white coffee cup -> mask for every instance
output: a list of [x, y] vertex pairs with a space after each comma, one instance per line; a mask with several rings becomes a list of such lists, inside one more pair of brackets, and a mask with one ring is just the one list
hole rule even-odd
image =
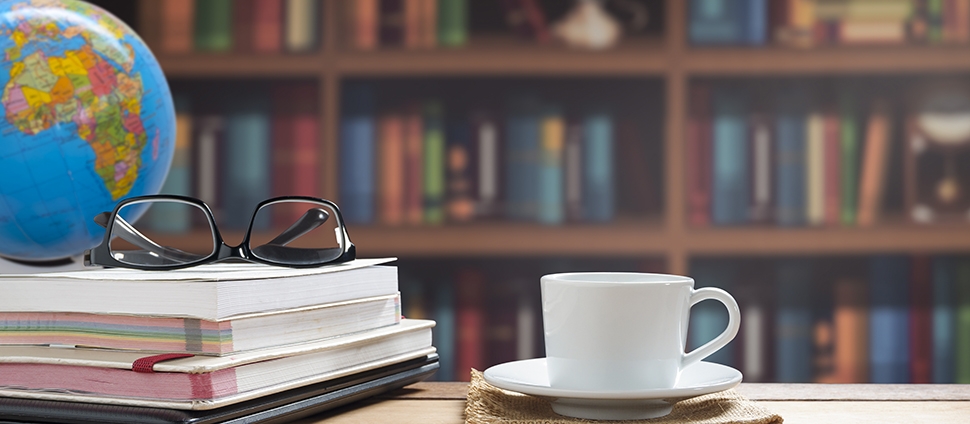
[[[598, 272], [594, 273], [569, 273], [545, 275], [540, 279], [547, 368], [551, 387], [585, 391], [621, 391], [670, 388], [675, 387], [681, 370], [707, 357], [723, 347], [735, 337], [740, 325], [740, 312], [735, 299], [724, 290], [708, 287], [695, 290], [693, 278], [661, 274]], [[718, 300], [727, 307], [729, 318], [726, 328], [720, 335], [693, 351], [685, 353], [686, 340], [690, 307], [706, 299]]]

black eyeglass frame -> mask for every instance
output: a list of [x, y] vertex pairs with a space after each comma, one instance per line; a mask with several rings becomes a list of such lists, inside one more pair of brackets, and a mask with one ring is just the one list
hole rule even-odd
[[[87, 250], [84, 255], [84, 266], [96, 265], [144, 270], [172, 270], [185, 268], [232, 259], [237, 259], [270, 265], [297, 268], [311, 268], [329, 264], [348, 262], [356, 259], [356, 248], [350, 239], [344, 220], [338, 206], [333, 202], [325, 199], [307, 196], [280, 196], [264, 200], [255, 207], [246, 233], [240, 244], [236, 246], [230, 246], [224, 240], [210, 208], [200, 199], [179, 195], [160, 194], [139, 196], [124, 199], [118, 203], [110, 214], [105, 227], [105, 234], [101, 243], [92, 249]], [[114, 226], [120, 210], [127, 205], [152, 202], [161, 200], [174, 201], [197, 206], [203, 211], [210, 226], [215, 248], [211, 253], [195, 260], [183, 263], [147, 266], [119, 261], [111, 255], [110, 242]], [[267, 260], [253, 254], [250, 244], [254, 222], [258, 211], [269, 203], [295, 202], [314, 202], [324, 204], [333, 210], [337, 225], [340, 229], [337, 236], [342, 238], [342, 253], [334, 259], [315, 263], [290, 263]], [[139, 232], [135, 236], [144, 237]]]

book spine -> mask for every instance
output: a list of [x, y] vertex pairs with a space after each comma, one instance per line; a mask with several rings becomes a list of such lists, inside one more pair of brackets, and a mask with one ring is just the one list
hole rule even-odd
[[429, 224], [439, 224], [444, 221], [445, 213], [444, 207], [445, 195], [445, 139], [443, 117], [444, 113], [440, 103], [435, 101], [426, 105], [424, 119], [423, 163], [424, 167], [423, 179], [424, 209], [424, 221]]
[[721, 45], [742, 44], [748, 41], [748, 35], [744, 27], [748, 12], [747, 4], [742, 4], [740, 0], [691, 0], [689, 4], [688, 39], [692, 45]]
[[343, 114], [341, 118], [339, 152], [341, 165], [339, 169], [341, 206], [344, 217], [349, 223], [371, 223], [374, 218], [374, 199], [375, 195], [374, 172], [374, 149], [375, 137], [374, 98], [373, 87], [366, 85], [352, 85], [345, 88]]
[[[243, 105], [241, 110], [230, 113], [227, 119], [226, 145], [223, 150], [225, 169], [223, 191], [224, 206], [228, 212], [222, 219], [227, 229], [245, 229], [249, 226], [251, 215], [242, 211], [253, 211], [259, 202], [270, 197], [271, 183], [270, 160], [270, 121], [268, 114], [257, 105]], [[268, 229], [270, 222], [266, 219], [257, 219], [253, 224], [253, 230]], [[260, 214], [261, 218], [268, 218], [267, 214]]]
[[970, 384], [970, 260], [964, 259], [958, 263], [956, 273], [956, 292], [957, 296], [956, 303], [955, 349], [954, 354], [956, 360], [955, 367], [955, 383], [962, 384]]
[[405, 163], [406, 159], [404, 141], [404, 125], [402, 116], [391, 113], [383, 116], [379, 119], [380, 191], [381, 204], [380, 208], [381, 223], [389, 225], [401, 225], [404, 221]]
[[380, 0], [380, 16], [379, 20], [380, 44], [383, 46], [399, 46], [403, 44], [404, 40], [404, 31], [405, 19], [404, 0]]
[[806, 197], [805, 201], [806, 207], [806, 220], [809, 225], [820, 225], [824, 223], [825, 214], [824, 193], [825, 184], [824, 153], [824, 118], [820, 112], [813, 112], [807, 115], [805, 145]]
[[811, 267], [808, 262], [797, 260], [785, 260], [777, 264], [777, 294], [778, 304], [775, 322], [776, 326], [775, 345], [775, 378], [777, 382], [810, 382], [812, 377], [812, 327], [813, 319], [811, 307]]
[[838, 225], [840, 221], [841, 201], [840, 185], [841, 181], [841, 151], [839, 119], [833, 112], [827, 112], [824, 117], [824, 166], [824, 183], [824, 223], [831, 226]]
[[871, 301], [869, 342], [870, 364], [870, 377], [872, 383], [908, 383], [910, 379], [909, 366], [909, 344], [910, 340], [909, 327], [909, 309], [907, 304], [909, 268], [909, 263], [903, 257], [881, 256], [872, 259], [870, 263], [870, 297]]
[[768, 26], [768, 9], [767, 0], [745, 0], [746, 19], [744, 27], [745, 32], [746, 44], [754, 46], [761, 46], [765, 45], [767, 41]]
[[538, 311], [541, 308], [534, 299], [536, 298], [530, 291], [523, 288], [529, 286], [526, 284], [519, 284], [520, 292], [517, 297], [516, 328], [516, 360], [530, 359], [537, 357], [536, 348], [537, 337]]
[[438, 285], [434, 294], [435, 303], [434, 318], [436, 323], [432, 335], [441, 365], [435, 376], [440, 381], [455, 381], [457, 364], [456, 347], [457, 330], [455, 305], [456, 301], [453, 284], [447, 283]]
[[832, 382], [843, 383], [863, 383], [868, 381], [868, 318], [866, 285], [861, 281], [853, 279], [843, 279], [835, 282], [833, 321], [835, 336], [834, 344], [835, 352], [835, 375]]
[[253, 8], [254, 12], [253, 33], [253, 51], [260, 53], [278, 53], [282, 50], [283, 0], [254, 0]]
[[194, 29], [196, 49], [200, 51], [228, 51], [232, 46], [232, 0], [207, 0], [195, 2], [195, 22]]
[[508, 114], [505, 127], [506, 135], [506, 166], [507, 178], [505, 179], [506, 211], [508, 218], [515, 220], [523, 220], [532, 221], [536, 220], [536, 203], [538, 199], [538, 164], [540, 129], [540, 125], [537, 107], [530, 99], [522, 99], [518, 104], [512, 105]]
[[419, 0], [420, 13], [419, 42], [420, 47], [425, 48], [435, 48], [438, 44], [437, 36], [438, 18], [438, 0]]
[[557, 110], [549, 110], [541, 118], [539, 161], [538, 221], [544, 224], [554, 225], [562, 223], [565, 218], [563, 191], [563, 146], [565, 134], [565, 125], [561, 113]]
[[[294, 115], [291, 102], [292, 91], [289, 85], [278, 84], [272, 87], [271, 93], [273, 106], [271, 118], [271, 127], [272, 165], [273, 179], [272, 192], [274, 196], [290, 195], [294, 182], [294, 175], [293, 170], [296, 158], [294, 150], [294, 127], [293, 123]], [[274, 218], [274, 223], [283, 228], [289, 227], [287, 222], [292, 223], [294, 218], [300, 218], [289, 213], [284, 213]]]
[[349, 33], [348, 38], [352, 47], [359, 50], [372, 50], [377, 48], [379, 36], [379, 0], [356, 0], [346, 7], [350, 15], [347, 21]]
[[712, 166], [710, 153], [711, 143], [710, 91], [708, 87], [703, 85], [691, 86], [690, 113], [687, 130], [687, 175], [689, 220], [692, 226], [707, 226], [710, 222], [711, 182], [710, 174]]
[[772, 186], [774, 182], [772, 140], [770, 124], [766, 116], [757, 113], [750, 121], [750, 136], [751, 186], [750, 190], [751, 198], [751, 208], [750, 217], [752, 221], [762, 223], [767, 222], [772, 218], [773, 194]]
[[910, 291], [911, 307], [909, 315], [910, 351], [910, 368], [911, 382], [917, 384], [926, 384], [932, 382], [932, 360], [933, 334], [931, 308], [933, 303], [932, 298], [931, 263], [928, 256], [915, 256], [912, 261], [912, 275]]
[[207, 204], [217, 219], [221, 217], [222, 206], [219, 191], [221, 169], [223, 165], [219, 158], [225, 131], [225, 122], [223, 116], [213, 115], [202, 115], [198, 120], [198, 131], [195, 137], [195, 156], [196, 160], [194, 166], [195, 184], [195, 196]]
[[234, 0], [232, 12], [232, 51], [238, 53], [243, 53], [247, 54], [252, 53], [253, 49], [255, 21], [255, 0]]
[[852, 97], [847, 95], [842, 98], [840, 109], [841, 166], [840, 173], [841, 177], [840, 208], [841, 221], [842, 225], [852, 225], [856, 224], [858, 183], [858, 161], [860, 148], [858, 125]]
[[455, 378], [462, 382], [470, 379], [470, 372], [471, 368], [480, 369], [485, 365], [484, 357], [485, 353], [483, 334], [485, 326], [483, 305], [484, 293], [484, 276], [477, 271], [469, 269], [459, 271], [456, 277], [458, 305], [456, 313], [457, 347]]
[[403, 43], [406, 48], [411, 49], [421, 48], [422, 26], [423, 20], [421, 3], [425, 0], [404, 0], [403, 6], [404, 10], [404, 26]]
[[713, 98], [713, 135], [712, 139], [713, 161], [712, 222], [717, 225], [734, 225], [746, 223], [749, 219], [748, 215], [750, 202], [748, 173], [750, 169], [748, 162], [747, 138], [748, 132], [745, 119], [746, 109], [743, 98], [737, 92], [716, 92]]
[[499, 132], [495, 121], [489, 116], [482, 114], [474, 118], [473, 125], [474, 149], [475, 153], [473, 157], [475, 161], [475, 185], [476, 215], [480, 217], [493, 217], [499, 208], [500, 166], [499, 142], [498, 137]]
[[471, 130], [469, 121], [461, 120], [452, 120], [448, 125], [446, 133], [447, 145], [447, 154], [446, 159], [447, 167], [446, 192], [448, 218], [455, 222], [468, 222], [475, 216], [475, 206], [472, 193], [472, 154]]
[[190, 53], [193, 49], [195, 10], [195, 0], [165, 0], [162, 4], [162, 34], [161, 39], [162, 50], [167, 53]]
[[467, 41], [468, 13], [468, 0], [438, 0], [438, 11], [437, 34], [438, 42], [441, 46], [452, 47], [457, 47], [465, 45]]
[[424, 223], [424, 209], [423, 205], [424, 199], [423, 178], [424, 172], [423, 159], [424, 141], [423, 118], [420, 109], [416, 107], [409, 107], [405, 113], [404, 129], [406, 155], [405, 164], [404, 208], [406, 222], [413, 225]]
[[933, 361], [932, 367], [933, 383], [938, 384], [948, 384], [954, 382], [955, 372], [955, 342], [956, 328], [954, 302], [956, 280], [955, 269], [955, 263], [951, 258], [943, 257], [933, 258], [932, 282], [933, 286], [933, 314], [932, 318], [933, 334], [933, 343], [932, 347]]
[[776, 152], [777, 157], [776, 212], [776, 218], [779, 225], [786, 226], [797, 226], [805, 223], [805, 191], [804, 124], [805, 120], [798, 111], [789, 109], [780, 111], [776, 118], [777, 147]]
[[882, 196], [884, 188], [889, 146], [889, 118], [886, 105], [880, 102], [875, 104], [867, 126], [865, 146], [859, 187], [859, 197], [857, 222], [859, 226], [870, 226], [875, 224], [882, 201]]
[[596, 222], [606, 222], [613, 219], [614, 209], [614, 173], [613, 162], [614, 128], [612, 115], [601, 111], [588, 113], [583, 120], [583, 140], [584, 144], [583, 155], [583, 173], [584, 177], [583, 198], [583, 207], [585, 220]]
[[318, 187], [319, 179], [317, 175], [319, 151], [320, 129], [318, 117], [317, 97], [319, 92], [315, 84], [294, 85], [295, 114], [292, 119], [293, 133], [292, 147], [293, 157], [293, 183], [292, 192], [298, 195], [309, 196], [321, 196]]
[[287, 51], [294, 52], [308, 52], [314, 50], [317, 45], [318, 24], [319, 20], [318, 4], [318, 0], [286, 0], [285, 11], [285, 44]]
[[583, 220], [583, 170], [582, 166], [583, 160], [582, 150], [583, 150], [582, 126], [575, 122], [571, 122], [566, 126], [563, 166], [564, 170], [564, 191], [567, 219], [575, 222]]

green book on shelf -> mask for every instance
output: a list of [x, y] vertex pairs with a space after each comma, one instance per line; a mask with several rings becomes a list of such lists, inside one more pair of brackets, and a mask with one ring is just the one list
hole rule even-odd
[[962, 384], [970, 384], [970, 258], [959, 262], [956, 281], [957, 285], [956, 291], [957, 295], [956, 309], [955, 344], [954, 358], [956, 359], [955, 370], [955, 383]]
[[840, 107], [841, 155], [841, 214], [841, 221], [843, 225], [854, 225], [856, 218], [858, 194], [859, 152], [860, 148], [859, 142], [858, 119], [851, 94], [842, 96]]
[[424, 192], [424, 212], [425, 222], [429, 224], [438, 224], [444, 221], [445, 168], [445, 145], [443, 121], [443, 111], [441, 103], [436, 101], [431, 101], [425, 106], [424, 117], [424, 154], [423, 158], [424, 168], [423, 184]]
[[438, 23], [437, 28], [438, 44], [442, 46], [451, 47], [461, 46], [465, 45], [467, 41], [468, 23], [468, 0], [438, 0]]
[[232, 46], [232, 0], [204, 0], [195, 2], [195, 48], [199, 51], [228, 51]]

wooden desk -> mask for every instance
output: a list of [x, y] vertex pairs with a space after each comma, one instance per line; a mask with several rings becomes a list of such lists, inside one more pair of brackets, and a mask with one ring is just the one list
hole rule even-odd
[[[744, 383], [738, 388], [739, 392], [750, 399], [762, 402], [764, 406], [783, 417], [786, 424], [811, 423], [970, 423], [970, 385], [865, 385], [775, 384]], [[399, 424], [450, 424], [461, 423], [468, 383], [432, 383], [416, 384], [381, 397], [351, 405], [300, 421], [299, 424], [323, 423], [332, 424], [394, 423]]]

